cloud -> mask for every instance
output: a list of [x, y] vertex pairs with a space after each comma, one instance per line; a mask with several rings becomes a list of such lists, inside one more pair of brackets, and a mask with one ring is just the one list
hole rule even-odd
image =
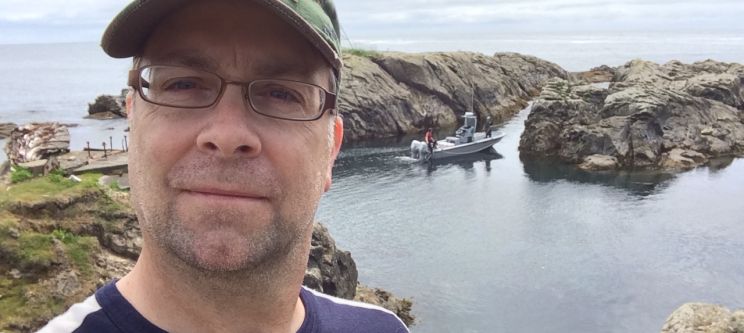
[[[352, 39], [404, 39], [419, 39], [458, 38], [488, 34], [533, 32], [539, 33], [596, 31], [673, 31], [688, 32], [743, 31], [739, 21], [744, 15], [744, 3], [740, 0], [722, 0], [706, 2], [687, 0], [400, 0], [335, 0], [344, 31]], [[0, 0], [0, 43], [20, 42], [96, 41], [108, 22], [131, 0]]]
[[741, 29], [738, 22], [744, 15], [744, 3], [738, 0], [720, 0], [713, 3], [685, 0], [653, 0], [649, 1], [635, 0], [565, 0], [485, 1], [467, 0], [455, 1], [433, 0], [381, 0], [375, 1], [337, 0], [341, 21], [349, 35], [374, 36], [376, 32], [387, 33], [395, 30], [436, 31], [438, 26], [448, 26], [451, 30], [472, 31], [471, 27], [481, 28], [485, 25], [507, 32], [521, 32], [525, 31], [540, 32], [597, 30], [604, 31], [645, 30], [643, 29], [691, 31], [709, 29]]

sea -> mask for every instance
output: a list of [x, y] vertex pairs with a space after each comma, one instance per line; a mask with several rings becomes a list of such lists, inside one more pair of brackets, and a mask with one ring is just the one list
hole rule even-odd
[[[709, 166], [682, 173], [638, 172], [587, 173], [556, 162], [521, 159], [517, 147], [529, 111], [528, 107], [498, 128], [507, 136], [495, 146], [497, 153], [430, 165], [417, 163], [407, 156], [411, 138], [345, 143], [334, 170], [334, 185], [321, 201], [316, 218], [327, 226], [341, 249], [350, 251], [358, 266], [360, 282], [412, 300], [416, 323], [411, 332], [659, 332], [670, 313], [686, 302], [714, 303], [744, 309], [744, 159], [722, 159]], [[111, 139], [117, 147], [126, 137], [126, 120], [85, 120], [88, 105], [100, 94], [119, 94], [125, 83], [130, 61], [108, 59], [95, 43], [0, 45], [0, 122], [55, 121], [73, 125], [71, 148], [98, 147]], [[616, 66], [637, 58], [663, 63], [672, 60], [691, 62], [708, 59], [744, 63], [744, 36], [733, 34], [651, 34], [569, 35], [489, 36], [481, 40], [422, 41], [404, 40], [367, 40], [354, 43], [382, 51], [392, 50], [416, 52], [431, 51], [520, 52], [549, 60], [573, 72], [604, 65]]]

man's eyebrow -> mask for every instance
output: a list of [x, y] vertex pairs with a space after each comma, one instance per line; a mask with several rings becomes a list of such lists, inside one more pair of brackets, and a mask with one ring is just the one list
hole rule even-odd
[[214, 59], [199, 52], [187, 50], [179, 50], [171, 52], [164, 55], [156, 56], [151, 58], [151, 62], [154, 64], [159, 64], [178, 65], [200, 69], [215, 72], [218, 68], [217, 61]]
[[302, 77], [308, 77], [314, 70], [304, 62], [292, 61], [284, 61], [281, 59], [273, 59], [268, 61], [258, 61], [254, 64], [255, 68], [255, 72], [259, 77], [272, 78], [286, 76], [295, 76], [299, 75]]

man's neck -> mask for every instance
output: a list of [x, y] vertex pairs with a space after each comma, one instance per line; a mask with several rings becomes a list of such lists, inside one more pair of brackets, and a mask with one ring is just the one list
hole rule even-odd
[[[124, 297], [147, 319], [157, 326], [167, 331], [176, 332], [245, 332], [247, 328], [257, 332], [295, 332], [300, 328], [305, 316], [305, 309], [299, 297], [299, 290], [304, 274], [305, 262], [292, 262], [274, 263], [273, 267], [263, 268], [256, 274], [229, 275], [207, 274], [179, 265], [175, 265], [169, 260], [162, 260], [163, 256], [153, 254], [145, 244], [134, 269], [117, 283], [117, 287]], [[295, 254], [287, 257], [286, 261], [297, 261], [297, 257], [306, 259], [309, 248], [298, 244]]]

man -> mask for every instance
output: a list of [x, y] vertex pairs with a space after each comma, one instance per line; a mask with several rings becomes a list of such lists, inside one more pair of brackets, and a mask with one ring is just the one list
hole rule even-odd
[[331, 170], [342, 141], [343, 123], [334, 109], [341, 66], [337, 19], [332, 1], [306, 0], [138, 0], [123, 10], [112, 22], [103, 37], [102, 46], [113, 57], [134, 57], [134, 69], [130, 73], [131, 92], [126, 98], [131, 134], [129, 161], [132, 200], [143, 234], [142, 252], [133, 270], [120, 280], [99, 289], [96, 294], [49, 323], [41, 332], [408, 332], [398, 317], [383, 309], [324, 296], [301, 287], [309, 251], [314, 215], [321, 195], [331, 187]]
[[433, 150], [437, 147], [437, 142], [433, 135], [433, 130], [432, 128], [428, 128], [425, 134], [425, 135], [424, 141], [426, 142], [430, 157], [433, 153]]

